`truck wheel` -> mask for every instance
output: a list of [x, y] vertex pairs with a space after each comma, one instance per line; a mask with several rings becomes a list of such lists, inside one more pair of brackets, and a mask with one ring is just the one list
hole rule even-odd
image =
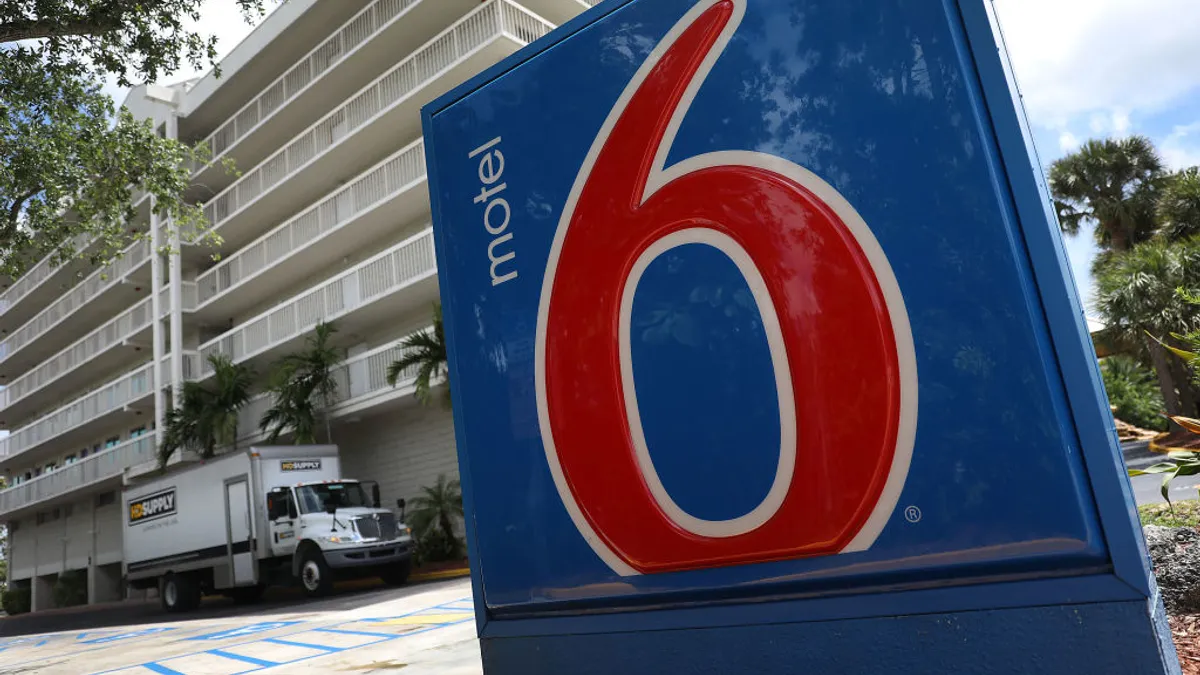
[[170, 572], [162, 580], [160, 587], [160, 601], [163, 609], [169, 613], [178, 613], [192, 610], [199, 606], [201, 598], [200, 588], [191, 575], [178, 575]]
[[380, 577], [385, 584], [392, 586], [401, 586], [405, 585], [410, 574], [411, 564], [408, 560], [404, 562], [394, 565], [383, 570]]
[[310, 597], [320, 597], [328, 595], [333, 589], [333, 575], [324, 558], [323, 554], [318, 548], [310, 546], [303, 553], [300, 566], [300, 581], [306, 594]]

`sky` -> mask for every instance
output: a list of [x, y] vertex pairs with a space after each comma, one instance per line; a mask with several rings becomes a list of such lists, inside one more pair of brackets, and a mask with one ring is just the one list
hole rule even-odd
[[[1200, 164], [1200, 69], [1195, 64], [1200, 63], [1200, 16], [1193, 0], [993, 0], [1031, 124], [1040, 158], [1047, 165], [1091, 138], [1144, 134], [1155, 142], [1167, 163], [1175, 169]], [[218, 54], [225, 55], [253, 29], [239, 15], [234, 0], [204, 0], [200, 20], [190, 26], [199, 33], [218, 36]], [[1091, 315], [1090, 263], [1097, 251], [1090, 230], [1065, 241], [1077, 284]], [[201, 73], [189, 70], [174, 74], [169, 81], [181, 81]], [[125, 92], [110, 84], [108, 90], [119, 103]]]

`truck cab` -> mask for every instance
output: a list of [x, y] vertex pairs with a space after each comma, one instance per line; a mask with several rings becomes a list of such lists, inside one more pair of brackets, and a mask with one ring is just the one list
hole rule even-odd
[[404, 499], [396, 501], [401, 515], [380, 507], [379, 488], [376, 482], [345, 479], [332, 479], [300, 482], [271, 488], [267, 495], [267, 531], [271, 559], [290, 562], [285, 567], [309, 595], [317, 596], [327, 594], [335, 580], [348, 577], [379, 576], [388, 584], [403, 585], [409, 576], [413, 543], [410, 529], [403, 524]]

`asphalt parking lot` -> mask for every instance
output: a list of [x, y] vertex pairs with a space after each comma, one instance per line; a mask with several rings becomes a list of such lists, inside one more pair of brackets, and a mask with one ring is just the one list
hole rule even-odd
[[403, 673], [407, 675], [478, 675], [482, 673], [473, 617], [470, 582], [465, 579], [415, 585], [399, 589], [378, 589], [342, 594], [317, 602], [291, 598], [240, 608], [225, 602], [208, 603], [195, 613], [178, 618], [161, 613], [155, 605], [145, 604], [42, 617], [31, 615], [0, 620], [0, 674], [93, 675], [232, 675], [244, 673]]

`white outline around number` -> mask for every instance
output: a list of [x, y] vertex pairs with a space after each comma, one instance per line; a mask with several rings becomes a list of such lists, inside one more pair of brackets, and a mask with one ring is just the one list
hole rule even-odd
[[[670, 181], [701, 169], [730, 165], [761, 168], [787, 177], [807, 189], [834, 211], [851, 232], [874, 271], [890, 314], [899, 363], [900, 415], [896, 445], [888, 477], [877, 504], [857, 535], [840, 552], [864, 551], [873, 544], [896, 508], [911, 462], [917, 422], [917, 377], [915, 351], [907, 312], [898, 283], [881, 247], [857, 211], [830, 185], [810, 171], [779, 157], [746, 151], [715, 152], [692, 157], [667, 168], [664, 164], [678, 131], [699, 90], [745, 16], [746, 0], [733, 0], [734, 13], [700, 65], [673, 114], [655, 156], [642, 199], [643, 203]], [[535, 384], [538, 418], [547, 462], [557, 490], [575, 526], [598, 557], [620, 576], [635, 576], [640, 574], [611, 550], [589, 524], [567, 483], [554, 443], [546, 392], [546, 340], [550, 300], [562, 247], [581, 194], [600, 153], [635, 93], [664, 55], [701, 14], [723, 0], [700, 0], [673, 26], [651, 52], [617, 99], [587, 154], [566, 201], [549, 253], [539, 300], [535, 338]], [[674, 504], [663, 488], [654, 498], [677, 524], [699, 535], [715, 537], [735, 535], [763, 524], [753, 524], [769, 511], [764, 523], [774, 511], [774, 484], [766, 499], [750, 513], [729, 521], [701, 521], [679, 510], [673, 514], [668, 507]], [[626, 394], [626, 410], [637, 410], [636, 393], [632, 393], [632, 367], [627, 358], [628, 324], [624, 324], [620, 339], [622, 346], [622, 381]], [[651, 461], [649, 472], [641, 455], [646, 442], [635, 432], [635, 447], [643, 474], [652, 491], [662, 487]], [[771, 349], [777, 387], [790, 382], [779, 378], [780, 368], [787, 370], [785, 348], [778, 355]], [[773, 304], [758, 302], [761, 316], [774, 315]], [[776, 474], [776, 483], [786, 468], [783, 453]], [[623, 293], [621, 322], [626, 322]]]

